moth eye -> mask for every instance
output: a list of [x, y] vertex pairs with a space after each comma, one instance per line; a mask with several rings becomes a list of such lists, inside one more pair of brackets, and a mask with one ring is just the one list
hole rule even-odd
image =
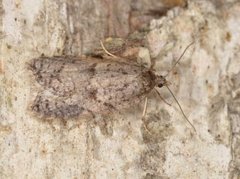
[[159, 88], [163, 87], [163, 84], [161, 83], [159, 84], [158, 85]]

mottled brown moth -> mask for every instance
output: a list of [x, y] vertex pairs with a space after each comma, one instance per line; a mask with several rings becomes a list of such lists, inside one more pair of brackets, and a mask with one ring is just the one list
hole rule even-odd
[[[152, 69], [148, 69], [134, 62], [125, 61], [121, 58], [112, 60], [109, 58], [103, 58], [88, 56], [77, 57], [71, 56], [57, 56], [53, 57], [41, 57], [33, 59], [30, 63], [30, 68], [34, 75], [36, 80], [42, 88], [36, 97], [31, 107], [33, 111], [38, 113], [45, 117], [53, 117], [66, 119], [83, 116], [93, 116], [96, 114], [107, 114], [138, 104], [151, 91], [156, 87], [160, 87], [167, 86], [167, 82], [164, 76], [156, 75]], [[174, 66], [176, 65], [181, 58], [180, 57]], [[187, 49], [190, 45], [185, 50]]]

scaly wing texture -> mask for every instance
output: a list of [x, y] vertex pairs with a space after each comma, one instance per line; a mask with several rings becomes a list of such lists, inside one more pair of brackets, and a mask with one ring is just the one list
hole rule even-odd
[[84, 115], [106, 114], [115, 110], [119, 110], [138, 103], [155, 85], [154, 78], [155, 76], [147, 70], [137, 65], [127, 63], [89, 57], [74, 57], [68, 56], [66, 57], [42, 57], [32, 60], [30, 66], [37, 81], [42, 87], [32, 105], [32, 109], [44, 116], [66, 118]]

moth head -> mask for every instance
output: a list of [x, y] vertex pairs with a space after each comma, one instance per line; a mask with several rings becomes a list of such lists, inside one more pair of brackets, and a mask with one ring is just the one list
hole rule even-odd
[[161, 88], [161, 87], [169, 85], [169, 84], [165, 77], [161, 75], [157, 76], [156, 77], [156, 81], [155, 81], [157, 85], [157, 87]]

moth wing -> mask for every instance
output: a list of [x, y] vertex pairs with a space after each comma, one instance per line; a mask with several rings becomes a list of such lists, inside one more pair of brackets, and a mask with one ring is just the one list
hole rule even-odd
[[81, 79], [83, 79], [82, 84], [82, 85], [86, 85], [87, 84], [83, 84], [85, 80], [86, 81], [84, 77], [88, 78], [87, 77], [87, 75], [93, 75], [92, 72], [94, 69], [95, 64], [99, 63], [98, 62], [97, 60], [87, 60], [86, 58], [82, 57], [83, 58], [68, 56], [59, 56], [54, 57], [42, 57], [34, 59], [32, 61], [30, 64], [30, 68], [32, 71], [34, 75], [37, 82], [45, 89], [50, 89], [53, 94], [60, 96], [64, 96], [68, 95], [69, 96], [73, 94], [76, 88], [75, 85], [74, 81], [76, 81], [74, 78], [78, 77], [77, 81], [81, 83]]
[[102, 59], [90, 57], [83, 57], [61, 56], [57, 56], [55, 57], [42, 57], [34, 59], [32, 61], [30, 64], [30, 68], [35, 76], [36, 80], [40, 85], [46, 89], [51, 89], [52, 92], [57, 95], [60, 96], [72, 95], [76, 90], [76, 85], [79, 87], [80, 84], [81, 86], [88, 85], [87, 81], [92, 78], [96, 75], [101, 75], [101, 73], [110, 73], [108, 72], [117, 73], [122, 72], [118, 70], [131, 72], [133, 67], [138, 68], [140, 66], [136, 63], [130, 62], [126, 60], [121, 58], [112, 60], [108, 59]]
[[35, 99], [31, 107], [33, 111], [40, 113], [42, 116], [47, 117], [67, 118], [69, 118], [76, 117], [80, 115], [85, 111], [84, 108], [79, 105], [77, 101], [72, 100], [71, 98], [59, 97], [55, 98], [52, 96], [43, 92], [41, 93], [39, 93]]

